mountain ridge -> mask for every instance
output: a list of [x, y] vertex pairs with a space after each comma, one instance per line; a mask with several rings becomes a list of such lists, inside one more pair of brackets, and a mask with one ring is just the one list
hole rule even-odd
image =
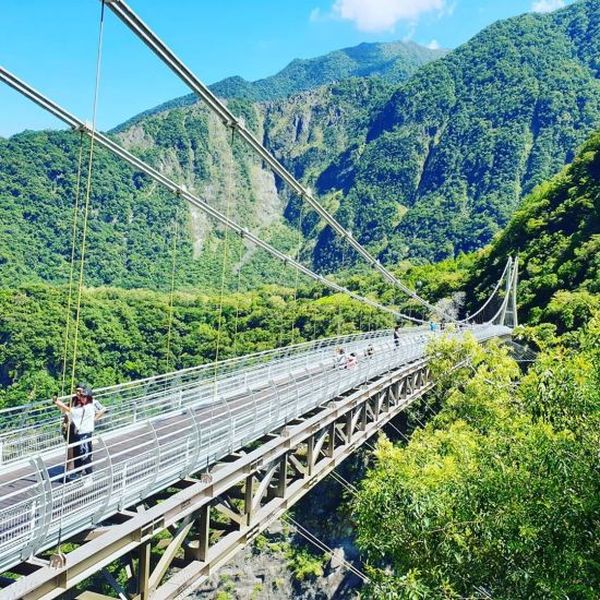
[[[449, 51], [445, 49], [431, 49], [412, 42], [395, 41], [397, 42], [364, 42], [355, 46], [339, 49], [320, 56], [307, 59], [294, 59], [282, 69], [273, 75], [250, 82], [240, 76], [231, 76], [207, 86], [219, 97], [225, 99], [240, 99], [262, 102], [286, 98], [297, 93], [353, 77], [380, 76], [385, 80], [394, 83], [407, 79], [421, 65], [444, 56]], [[140, 113], [113, 128], [111, 132], [118, 133], [145, 117], [174, 108], [189, 106], [197, 101], [196, 95], [192, 93], [165, 102]]]

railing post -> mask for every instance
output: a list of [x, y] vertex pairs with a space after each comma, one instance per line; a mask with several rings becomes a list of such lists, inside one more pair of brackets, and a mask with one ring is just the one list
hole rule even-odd
[[107, 469], [108, 471], [108, 482], [105, 501], [102, 507], [94, 514], [93, 523], [96, 523], [100, 519], [107, 508], [112, 497], [114, 480], [113, 466], [111, 456], [107, 446], [102, 437], [98, 436], [95, 440], [101, 445], [102, 449], [106, 456], [106, 461], [108, 465]]
[[38, 486], [40, 489], [39, 497], [43, 498], [43, 505], [41, 508], [42, 515], [39, 521], [40, 525], [37, 531], [34, 530], [30, 541], [25, 552], [28, 553], [34, 553], [41, 547], [45, 539], [51, 523], [53, 502], [52, 491], [52, 487], [48, 470], [42, 459], [38, 456], [31, 460], [36, 472], [36, 476], [38, 480]]

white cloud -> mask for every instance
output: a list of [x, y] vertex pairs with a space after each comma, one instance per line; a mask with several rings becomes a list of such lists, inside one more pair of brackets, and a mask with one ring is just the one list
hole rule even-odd
[[438, 41], [436, 39], [432, 39], [427, 45], [426, 47], [430, 49], [435, 50], [440, 49], [440, 45]]
[[532, 12], [544, 13], [551, 12], [565, 6], [565, 0], [535, 0], [532, 5]]
[[446, 4], [446, 0], [336, 0], [333, 9], [334, 15], [345, 20], [353, 21], [359, 30], [367, 32], [375, 32], [392, 30], [398, 21], [415, 21], [421, 14], [434, 11], [439, 12], [444, 11]]

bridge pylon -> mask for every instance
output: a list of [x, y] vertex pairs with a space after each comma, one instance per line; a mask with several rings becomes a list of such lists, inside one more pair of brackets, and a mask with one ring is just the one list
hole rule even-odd
[[517, 295], [518, 273], [518, 255], [515, 258], [509, 257], [509, 263], [506, 275], [506, 280], [505, 297], [499, 321], [499, 325], [504, 325], [511, 328], [518, 327]]

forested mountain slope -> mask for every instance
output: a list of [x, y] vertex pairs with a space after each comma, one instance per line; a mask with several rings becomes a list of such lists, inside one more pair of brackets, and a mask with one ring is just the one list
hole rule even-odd
[[[110, 154], [96, 147], [93, 170], [86, 284], [163, 289], [169, 285], [176, 222], [178, 226], [176, 284], [178, 288], [219, 285], [225, 236], [200, 210], [194, 210]], [[287, 191], [277, 186], [275, 178], [238, 140], [233, 140], [226, 129], [203, 105], [197, 104], [184, 108], [175, 108], [149, 116], [116, 134], [118, 140], [133, 152], [222, 211], [285, 251], [292, 251], [300, 241], [292, 204], [288, 209], [291, 223], [283, 217], [288, 203]], [[0, 286], [30, 280], [65, 282], [68, 276], [71, 250], [71, 225], [76, 194], [80, 135], [70, 132], [26, 132], [0, 142], [0, 263]], [[378, 78], [354, 79], [338, 84], [335, 89], [321, 88], [305, 93], [281, 105], [273, 105], [267, 114], [263, 105], [231, 99], [228, 104], [260, 138], [265, 138], [279, 156], [296, 150], [294, 171], [300, 178], [318, 171], [322, 160], [334, 157], [359, 135], [365, 136], [373, 109], [389, 94], [390, 86]], [[228, 276], [235, 265], [243, 264], [244, 285], [251, 287], [261, 280], [280, 282], [281, 267], [236, 238], [228, 236]], [[307, 238], [312, 240], [321, 226], [306, 213], [302, 228]], [[88, 153], [88, 143], [84, 139], [84, 158]], [[83, 167], [85, 189], [86, 160]]]
[[600, 520], [600, 495], [597, 460], [600, 426], [600, 132], [587, 141], [570, 167], [532, 192], [494, 243], [476, 256], [466, 281], [468, 289], [475, 286], [482, 296], [488, 293], [509, 255], [519, 255], [521, 276], [518, 292], [520, 316], [526, 328], [515, 332], [535, 342], [540, 351], [534, 363], [517, 365], [503, 346], [443, 339], [431, 346], [431, 368], [438, 385], [408, 420], [416, 429], [405, 445], [381, 439], [375, 451], [375, 460], [353, 501], [358, 543], [371, 580], [360, 594], [366, 598], [397, 600], [439, 598], [495, 598], [502, 600], [577, 598], [595, 600], [600, 582], [597, 561], [599, 548], [597, 536], [591, 535]]
[[412, 42], [391, 42], [389, 43], [363, 43], [357, 46], [335, 51], [324, 56], [310, 59], [296, 59], [274, 76], [253, 82], [249, 82], [239, 77], [232, 77], [212, 85], [211, 89], [218, 95], [225, 98], [243, 98], [256, 101], [264, 101], [284, 98], [329, 83], [337, 82], [353, 77], [365, 77], [378, 76], [391, 83], [398, 83], [407, 79], [421, 66], [446, 54], [448, 50], [427, 48]]
[[440, 60], [425, 66], [393, 95], [374, 121], [369, 134], [369, 143], [340, 158], [337, 170], [318, 185], [321, 192], [336, 187], [336, 174], [352, 173], [351, 182], [345, 182], [346, 201], [345, 218], [364, 241], [377, 242], [388, 259], [410, 256], [438, 259], [485, 245], [499, 228], [506, 223], [521, 197], [573, 159], [575, 150], [600, 123], [600, 4], [595, 0], [583, 0], [553, 14], [530, 14], [498, 22]]
[[[437, 259], [484, 245], [509, 217], [522, 194], [572, 160], [577, 147], [600, 122], [600, 85], [597, 72], [599, 3], [584, 0], [550, 15], [527, 15], [495, 24], [459, 49], [423, 67], [400, 87], [379, 77], [355, 77], [339, 83], [318, 87], [284, 99], [265, 102], [229, 99], [229, 106], [297, 177], [318, 190], [323, 203], [371, 249], [390, 262], [404, 257]], [[177, 287], [218, 286], [225, 236], [200, 214], [101, 152], [95, 162], [89, 242], [89, 285], [165, 288], [169, 280], [170, 251], [177, 221], [178, 257]], [[198, 103], [159, 111], [131, 122], [115, 134], [121, 142], [162, 171], [284, 249], [295, 251], [299, 238], [299, 204], [273, 176]], [[5, 285], [24, 280], [65, 281], [70, 257], [69, 223], [75, 195], [78, 146], [76, 133], [25, 133], [0, 142], [0, 193], [3, 226], [0, 230], [0, 279]], [[314, 214], [302, 214], [303, 259], [326, 271], [345, 266], [349, 259]], [[230, 238], [229, 273], [240, 263], [254, 282], [272, 270], [250, 248]], [[361, 65], [369, 73], [380, 50], [366, 49]], [[281, 281], [274, 270], [270, 281]]]
[[552, 321], [563, 331], [583, 324], [594, 306], [600, 307], [600, 132], [596, 132], [584, 145], [571, 165], [551, 180], [538, 186], [525, 200], [513, 216], [510, 222], [490, 247], [483, 252], [476, 262], [467, 287], [474, 289], [480, 298], [490, 289], [504, 266], [504, 262], [509, 255], [518, 255], [520, 262], [518, 295], [521, 315], [525, 321], [534, 324], [544, 321]]

